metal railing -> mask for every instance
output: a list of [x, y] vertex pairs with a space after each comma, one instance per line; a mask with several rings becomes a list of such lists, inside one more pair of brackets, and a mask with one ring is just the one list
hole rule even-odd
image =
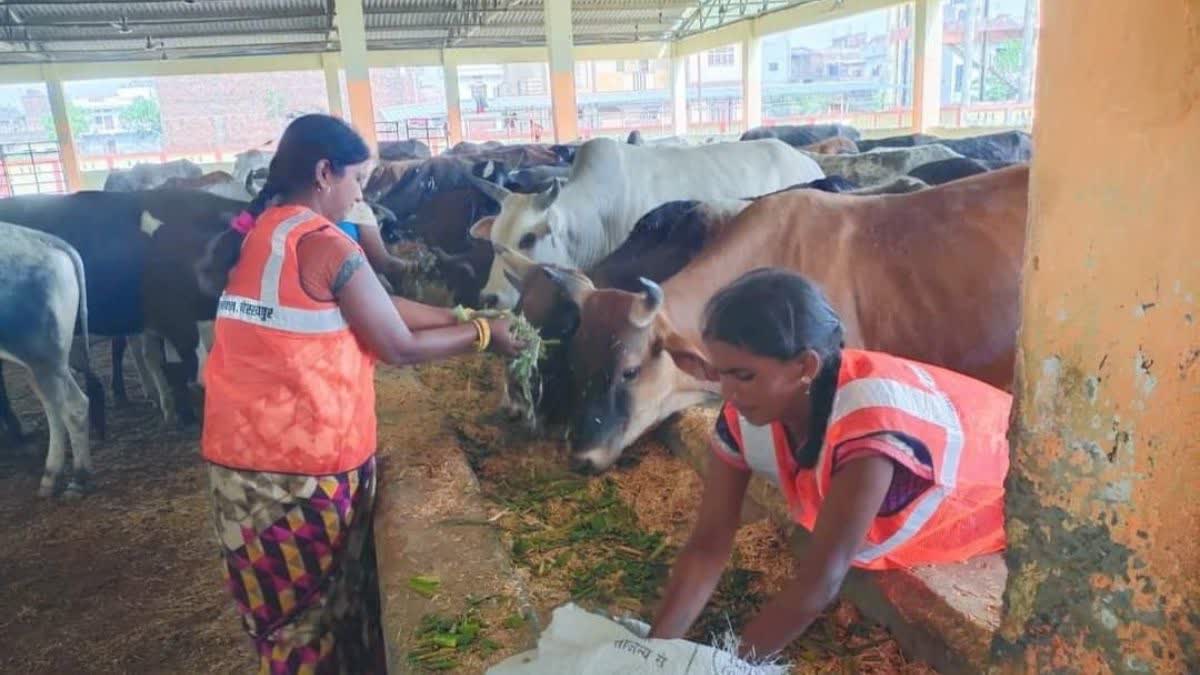
[[30, 194], [60, 194], [68, 191], [61, 159], [60, 149], [56, 140], [30, 143], [0, 143], [0, 197], [9, 197]]
[[547, 135], [547, 131], [552, 129], [549, 109], [541, 108], [528, 108], [484, 113], [463, 114], [463, 129], [465, 139], [475, 142], [492, 141], [528, 141], [540, 144]]
[[382, 122], [376, 122], [376, 134], [379, 141], [419, 140], [426, 144], [434, 155], [439, 154], [449, 146], [447, 122], [445, 118], [423, 118], [408, 118], [403, 120]]

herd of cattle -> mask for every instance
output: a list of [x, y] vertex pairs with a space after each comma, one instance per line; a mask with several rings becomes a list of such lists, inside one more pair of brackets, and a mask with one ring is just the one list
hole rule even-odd
[[[715, 399], [717, 387], [704, 377], [699, 333], [702, 307], [716, 290], [751, 268], [786, 267], [819, 282], [845, 322], [847, 346], [880, 350], [950, 368], [1007, 389], [1011, 387], [1031, 145], [1029, 136], [1019, 130], [956, 140], [916, 134], [868, 141], [844, 124], [752, 129], [738, 141], [691, 145], [680, 139], [598, 139], [570, 145], [461, 144], [436, 157], [416, 141], [381, 144], [380, 159], [364, 191], [388, 242], [435, 261], [428, 274], [465, 305], [515, 309], [525, 314], [553, 345], [540, 368], [534, 401], [516, 399], [518, 387], [506, 386], [504, 406], [566, 436], [575, 469], [591, 473], [609, 468], [638, 437], [683, 408]], [[254, 149], [238, 156], [233, 172], [204, 173], [188, 161], [142, 166], [110, 175], [103, 191], [0, 199], [0, 357], [28, 366], [50, 422], [50, 448], [39, 494], [53, 494], [62, 474], [67, 438], [75, 461], [67, 495], [81, 492], [91, 471], [87, 423], [101, 439], [104, 433], [104, 392], [87, 359], [87, 335], [113, 337], [112, 395], [124, 401], [123, 355], [128, 343], [145, 392], [152, 388], [167, 424], [195, 422], [187, 387], [197, 382], [217, 297], [197, 276], [197, 265], [264, 181], [271, 152]], [[0, 381], [0, 429], [16, 440], [22, 433]], [[84, 374], [86, 396], [70, 375], [69, 367]]]

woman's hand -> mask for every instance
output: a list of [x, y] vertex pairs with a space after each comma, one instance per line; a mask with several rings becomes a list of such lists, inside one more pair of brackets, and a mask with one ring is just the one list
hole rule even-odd
[[507, 357], [516, 357], [527, 345], [513, 334], [511, 328], [511, 323], [509, 319], [493, 319], [488, 322], [491, 329], [491, 341], [489, 349], [495, 353]]

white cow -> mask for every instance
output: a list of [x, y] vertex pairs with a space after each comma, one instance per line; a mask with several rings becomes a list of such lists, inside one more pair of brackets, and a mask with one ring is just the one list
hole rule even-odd
[[236, 154], [234, 166], [232, 173], [235, 181], [246, 188], [251, 195], [256, 194], [262, 185], [251, 182], [252, 175], [264, 175], [273, 157], [273, 152], [257, 149], [252, 149]]
[[74, 471], [66, 493], [69, 497], [80, 495], [93, 468], [88, 438], [89, 400], [72, 377], [69, 364], [77, 317], [81, 325], [81, 370], [94, 381], [87, 358], [88, 336], [86, 290], [82, 261], [74, 248], [57, 237], [0, 221], [0, 358], [20, 364], [32, 373], [35, 390], [44, 408], [49, 428], [49, 446], [45, 468], [38, 492], [40, 496], [52, 496], [63, 467], [68, 439], [72, 450]]
[[162, 185], [170, 179], [187, 179], [200, 177], [203, 173], [201, 167], [186, 159], [181, 159], [159, 164], [142, 163], [136, 165], [129, 169], [113, 171], [108, 174], [104, 186], [104, 191], [128, 192], [153, 189]]
[[839, 175], [863, 187], [874, 186], [888, 183], [921, 165], [962, 156], [958, 153], [942, 145], [931, 144], [911, 147], [879, 147], [863, 153], [833, 155], [808, 153], [827, 175]]
[[[536, 262], [588, 270], [624, 242], [641, 216], [665, 202], [680, 200], [708, 200], [749, 198], [824, 177], [822, 170], [812, 159], [777, 139], [712, 144], [693, 147], [646, 147], [601, 138], [589, 141], [580, 147], [565, 185], [557, 182], [540, 194], [516, 194], [479, 179], [478, 186], [502, 204], [499, 215], [481, 220], [470, 230], [473, 237], [490, 240], [496, 248], [507, 247]], [[505, 308], [514, 307], [519, 294], [506, 277], [504, 263], [492, 265], [489, 279], [481, 294], [484, 304]]]

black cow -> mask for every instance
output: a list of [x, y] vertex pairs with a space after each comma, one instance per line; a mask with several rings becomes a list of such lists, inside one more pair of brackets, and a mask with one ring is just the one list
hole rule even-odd
[[1015, 163], [1031, 161], [1032, 155], [1032, 140], [1029, 134], [1023, 131], [1015, 130], [964, 138], [942, 138], [925, 134], [911, 134], [875, 140], [857, 141], [860, 151], [865, 152], [878, 147], [911, 147], [915, 145], [940, 144], [965, 157], [978, 160]]
[[400, 141], [386, 141], [379, 144], [378, 156], [380, 160], [395, 161], [418, 159], [428, 159], [432, 156], [429, 147], [424, 143], [415, 139], [408, 139]]
[[952, 158], [933, 162], [919, 166], [911, 170], [907, 175], [921, 180], [929, 185], [940, 185], [955, 180], [1012, 165], [1008, 162], [984, 161], [963, 157], [961, 158]]
[[815, 124], [813, 125], [791, 126], [790, 125], [757, 127], [746, 132], [738, 139], [743, 141], [767, 138], [777, 138], [792, 146], [797, 148], [811, 145], [832, 137], [841, 136], [856, 141], [861, 137], [858, 130], [852, 126], [840, 124]]

